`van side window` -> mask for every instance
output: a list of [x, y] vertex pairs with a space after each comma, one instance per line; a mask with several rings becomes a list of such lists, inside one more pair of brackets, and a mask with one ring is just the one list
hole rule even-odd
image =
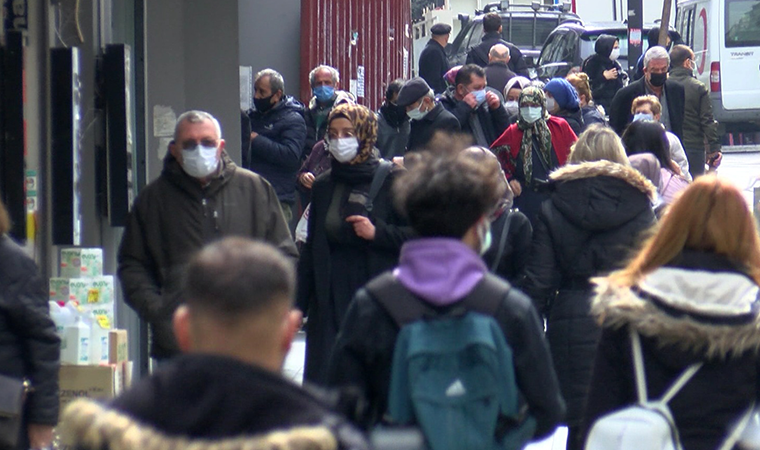
[[760, 0], [726, 0], [725, 5], [725, 28], [726, 32], [725, 37], [725, 43], [726, 47], [737, 47], [760, 46], [760, 29], [757, 25], [760, 21]]

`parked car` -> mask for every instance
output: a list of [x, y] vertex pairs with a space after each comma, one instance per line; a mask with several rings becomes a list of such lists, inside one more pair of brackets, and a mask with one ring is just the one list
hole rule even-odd
[[696, 77], [710, 88], [714, 117], [720, 123], [721, 131], [736, 132], [760, 131], [760, 0], [679, 0], [677, 4], [676, 28], [681, 34], [685, 43], [693, 49], [696, 59]]
[[[618, 37], [620, 45], [620, 54], [618, 61], [623, 68], [628, 68], [628, 50], [627, 25], [622, 22], [601, 22], [588, 24], [570, 23], [561, 24], [550, 33], [545, 42], [537, 63], [538, 78], [544, 80], [556, 77], [565, 77], [572, 68], [576, 67], [580, 68], [584, 60], [595, 53], [594, 46], [597, 39], [601, 34], [608, 34]], [[659, 25], [651, 24], [646, 24], [643, 31], [642, 54], [648, 49], [648, 43], [646, 37], [650, 29]], [[629, 65], [635, 65], [634, 61]]]
[[532, 5], [508, 5], [508, 2], [494, 3], [486, 5], [482, 11], [478, 11], [476, 17], [471, 18], [466, 14], [460, 14], [459, 19], [462, 23], [462, 29], [447, 50], [450, 66], [465, 64], [467, 53], [471, 48], [480, 44], [484, 35], [483, 26], [483, 15], [492, 12], [498, 12], [502, 19], [502, 38], [506, 41], [514, 44], [520, 49], [529, 68], [534, 68], [543, 44], [550, 32], [563, 23], [581, 23], [580, 17], [570, 11], [569, 2], [557, 7], [542, 5], [535, 0]]

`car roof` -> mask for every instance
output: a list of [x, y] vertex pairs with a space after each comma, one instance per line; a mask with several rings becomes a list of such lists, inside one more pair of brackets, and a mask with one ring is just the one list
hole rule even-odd
[[[607, 21], [609, 22], [600, 22], [578, 23], [569, 22], [560, 24], [555, 30], [562, 29], [569, 29], [575, 31], [580, 34], [589, 35], [595, 35], [604, 33], [617, 34], [627, 32], [627, 23], [621, 22]], [[647, 31], [656, 25], [652, 24], [645, 24], [643, 29]]]
[[[581, 21], [581, 17], [576, 14], [571, 12], [551, 11], [546, 10], [535, 12], [529, 8], [524, 10], [518, 10], [498, 11], [498, 14], [502, 17], [518, 16], [533, 17], [534, 15], [538, 17], [557, 18], [558, 16], [569, 21]], [[485, 14], [476, 15], [472, 20], [475, 21], [482, 21]]]

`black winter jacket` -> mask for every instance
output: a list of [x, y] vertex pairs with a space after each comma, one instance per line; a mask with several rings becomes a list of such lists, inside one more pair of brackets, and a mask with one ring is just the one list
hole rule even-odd
[[534, 228], [534, 238], [526, 273], [524, 289], [547, 318], [547, 336], [563, 394], [568, 406], [567, 422], [571, 426], [579, 425], [592, 366], [594, 354], [600, 332], [589, 313], [591, 294], [590, 277], [604, 274], [622, 265], [639, 239], [639, 234], [654, 224], [655, 216], [650, 203], [656, 190], [645, 177], [632, 168], [607, 161], [596, 161], [562, 167], [551, 175], [554, 191], [543, 204]]
[[[633, 116], [631, 112], [631, 107], [634, 99], [640, 96], [647, 95], [646, 79], [642, 78], [635, 82], [618, 91], [614, 98], [611, 106], [608, 111], [610, 126], [621, 136], [629, 123], [631, 123]], [[663, 107], [668, 107], [671, 130], [670, 131], [681, 139], [683, 135], [683, 127], [685, 99], [684, 88], [681, 84], [671, 80], [667, 80], [664, 86], [664, 90], [666, 94], [667, 105], [662, 105]]]
[[434, 40], [430, 39], [420, 54], [418, 68], [419, 66], [419, 75], [427, 82], [430, 87], [437, 94], [444, 92], [446, 89], [446, 83], [443, 77], [450, 68], [444, 47]]
[[[65, 411], [64, 418], [68, 429], [76, 444], [74, 448], [97, 450], [105, 448], [133, 448], [125, 444], [139, 442], [142, 448], [193, 448], [209, 450], [223, 448], [279, 448], [288, 449], [305, 448], [294, 444], [293, 440], [298, 435], [314, 445], [301, 444], [308, 448], [325, 449], [332, 448], [327, 444], [333, 437], [342, 450], [362, 450], [368, 448], [360, 432], [330, 410], [314, 397], [278, 374], [226, 357], [212, 355], [190, 354], [182, 357], [138, 384], [107, 406], [84, 400], [74, 403]], [[279, 432], [280, 445], [252, 445], [252, 441], [259, 439], [273, 439], [272, 432]], [[237, 446], [222, 445], [234, 439], [239, 439]], [[118, 432], [129, 426], [129, 433]], [[185, 439], [184, 444], [177, 445], [179, 439]]]
[[501, 35], [497, 32], [491, 32], [483, 34], [482, 41], [479, 45], [471, 48], [466, 57], [466, 64], [475, 64], [485, 68], [489, 62], [488, 55], [492, 46], [500, 43], [508, 47], [510, 52], [510, 61], [508, 64], [510, 70], [516, 74], [530, 78], [528, 70], [527, 64], [519, 48], [513, 44], [503, 40]]
[[587, 125], [585, 124], [583, 112], [581, 108], [574, 111], [566, 110], [560, 110], [551, 115], [565, 119], [577, 137], [586, 129]]
[[[329, 379], [330, 386], [359, 388], [367, 400], [370, 410], [368, 419], [369, 425], [377, 423], [386, 411], [390, 384], [393, 353], [399, 331], [399, 327], [384, 307], [364, 289], [360, 289], [350, 306], [345, 318], [330, 362]], [[493, 316], [501, 327], [507, 342], [512, 347], [517, 384], [530, 409], [530, 413], [537, 421], [536, 439], [552, 432], [562, 419], [565, 411], [564, 403], [557, 389], [557, 381], [546, 351], [546, 343], [540, 332], [541, 326], [539, 318], [528, 297], [514, 287], [505, 296], [500, 307]]]
[[[525, 268], [530, 256], [529, 252], [533, 230], [529, 220], [521, 211], [513, 210], [508, 215], [506, 210], [491, 223], [492, 244], [489, 250], [483, 255], [483, 259], [488, 267], [492, 268], [497, 257], [502, 239], [504, 239], [504, 249], [500, 260], [492, 272], [503, 278], [514, 285], [523, 279]], [[509, 222], [507, 236], [502, 236], [509, 216]]]
[[[597, 40], [595, 44], [595, 53], [584, 62], [584, 72], [588, 75], [594, 101], [609, 111], [613, 99], [615, 95], [624, 85], [623, 81], [624, 73], [622, 66], [616, 61], [611, 60], [609, 57], [618, 38], [611, 35], [601, 35]], [[602, 73], [613, 68], [617, 68], [619, 74], [617, 78], [607, 80]]]
[[406, 151], [424, 150], [436, 132], [440, 131], [446, 133], [456, 133], [461, 131], [460, 123], [454, 115], [448, 111], [439, 102], [426, 116], [419, 120], [412, 120], [410, 132]]
[[49, 313], [47, 282], [40, 276], [37, 266], [9, 236], [3, 234], [0, 238], [0, 374], [18, 379], [27, 378], [32, 382], [35, 391], [28, 396], [25, 405], [24, 418], [27, 423], [54, 425], [58, 422], [59, 397], [58, 388], [58, 377], [60, 341]]
[[[598, 417], [635, 402], [636, 395], [629, 329], [634, 328], [640, 335], [649, 398], [659, 398], [685, 368], [696, 362], [705, 363], [669, 404], [684, 450], [712, 450], [718, 448], [735, 422], [742, 416], [751, 402], [760, 400], [760, 336], [757, 332], [760, 321], [756, 308], [752, 306], [759, 293], [757, 284], [741, 269], [741, 265], [720, 255], [686, 250], [672, 262], [648, 274], [637, 284], [639, 291], [616, 285], [607, 280], [601, 280], [591, 310], [603, 324], [604, 329], [596, 358], [589, 395], [585, 423], [587, 430]], [[711, 312], [719, 305], [720, 315]]]
[[251, 122], [251, 131], [260, 134], [251, 141], [249, 155], [243, 155], [243, 166], [264, 177], [274, 188], [280, 201], [292, 205], [295, 201], [295, 192], [296, 174], [302, 162], [302, 157], [306, 136], [306, 128], [303, 105], [291, 97], [286, 97], [270, 110], [263, 114], [255, 110], [248, 111]]
[[477, 116], [486, 139], [486, 142], [476, 142], [477, 145], [488, 147], [509, 127], [510, 123], [509, 117], [505, 108], [499, 107], [493, 110], [489, 108], [486, 101], [476, 109], [471, 108], [468, 104], [455, 98], [453, 91], [448, 91], [440, 97], [440, 101], [444, 108], [448, 111], [458, 120], [461, 127], [461, 131], [470, 134], [475, 138], [472, 126], [472, 120]]

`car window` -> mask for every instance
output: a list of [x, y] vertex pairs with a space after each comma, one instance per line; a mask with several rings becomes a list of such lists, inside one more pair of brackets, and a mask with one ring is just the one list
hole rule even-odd
[[725, 5], [726, 10], [725, 15], [725, 43], [726, 47], [760, 46], [760, 27], [757, 26], [760, 21], [760, 0], [726, 0]]
[[[546, 40], [552, 31], [559, 25], [559, 18], [524, 16], [503, 17], [503, 28], [502, 33], [503, 39], [520, 47], [540, 47]], [[536, 34], [534, 43], [534, 27]]]

